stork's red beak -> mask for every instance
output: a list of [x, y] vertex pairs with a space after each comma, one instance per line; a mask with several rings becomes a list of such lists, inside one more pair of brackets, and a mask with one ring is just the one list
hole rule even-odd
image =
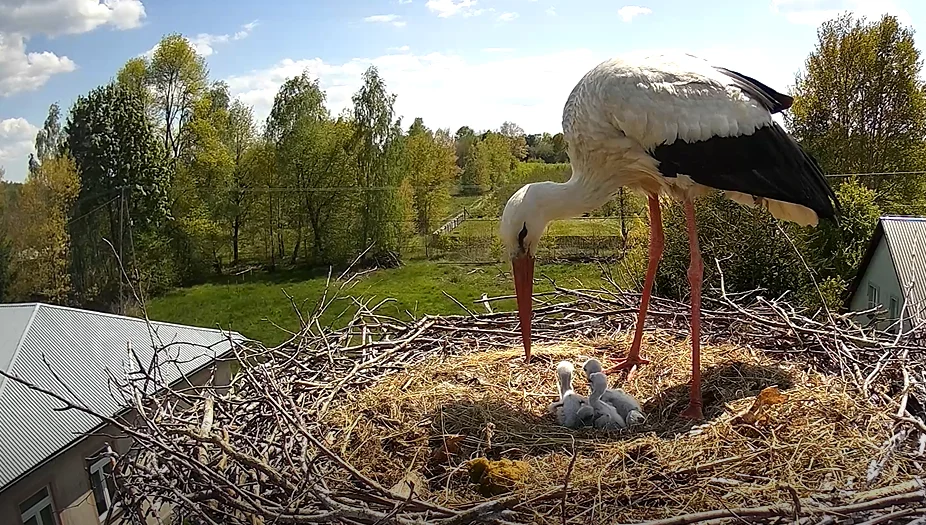
[[525, 363], [530, 361], [531, 337], [532, 297], [533, 274], [534, 268], [534, 258], [527, 254], [512, 259], [512, 264], [519, 317], [523, 345], [525, 352]]

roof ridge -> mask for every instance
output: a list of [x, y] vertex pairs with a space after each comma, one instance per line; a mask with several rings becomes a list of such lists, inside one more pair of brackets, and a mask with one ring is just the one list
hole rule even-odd
[[926, 216], [916, 216], [894, 215], [884, 215], [879, 217], [880, 220], [894, 220], [917, 221], [926, 221]]
[[[150, 323], [154, 325], [207, 331], [222, 334], [234, 334], [244, 337], [236, 331], [228, 330], [224, 330], [220, 328], [211, 328], [164, 321], [160, 321], [126, 315], [79, 308], [40, 302], [32, 303], [18, 303], [18, 306], [33, 305], [37, 308], [45, 308], [56, 309], [111, 318], [115, 318], [144, 323]], [[9, 305], [16, 305], [17, 303], [5, 303]]]

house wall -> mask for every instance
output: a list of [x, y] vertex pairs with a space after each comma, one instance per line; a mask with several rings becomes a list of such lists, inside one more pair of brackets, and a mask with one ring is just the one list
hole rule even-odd
[[[888, 311], [891, 295], [899, 299], [899, 307], [903, 307], [903, 296], [900, 285], [888, 247], [886, 236], [882, 236], [878, 245], [856, 291], [850, 303], [850, 311], [860, 311], [868, 309], [868, 286], [870, 282], [880, 289], [880, 301], [884, 309]], [[871, 321], [870, 315], [857, 315], [858, 322], [864, 325]], [[886, 330], [892, 321], [886, 319], [887, 313], [884, 320], [878, 323], [878, 328]]]
[[[47, 485], [53, 498], [53, 507], [58, 516], [58, 525], [100, 525], [93, 493], [90, 486], [89, 465], [85, 458], [96, 455], [108, 443], [119, 454], [127, 453], [131, 445], [131, 438], [114, 439], [108, 436], [119, 436], [121, 431], [108, 425], [91, 435], [86, 437], [13, 485], [0, 493], [0, 525], [22, 525], [19, 505]], [[194, 386], [208, 383], [214, 368], [209, 366], [190, 377], [188, 382], [182, 380], [173, 386], [177, 390]], [[230, 385], [231, 363], [226, 361], [216, 363], [214, 384], [220, 386]], [[133, 420], [137, 413], [133, 411], [120, 417], [127, 420]], [[219, 388], [220, 393], [226, 389]], [[37, 434], [42, 429], [36, 429]]]

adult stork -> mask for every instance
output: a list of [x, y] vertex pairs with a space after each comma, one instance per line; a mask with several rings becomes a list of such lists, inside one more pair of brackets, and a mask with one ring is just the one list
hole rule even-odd
[[562, 122], [573, 174], [566, 183], [542, 182], [527, 184], [514, 193], [507, 203], [500, 222], [500, 235], [512, 262], [525, 360], [530, 361], [533, 262], [539, 240], [551, 220], [580, 216], [605, 204], [623, 187], [647, 197], [651, 227], [647, 269], [633, 341], [626, 357], [605, 372], [609, 373], [650, 362], [640, 355], [642, 331], [658, 263], [663, 251], [664, 242], [659, 197], [663, 195], [683, 202], [689, 239], [690, 259], [692, 372], [690, 402], [681, 415], [691, 419], [703, 419], [700, 368], [700, 300], [703, 266], [699, 248], [693, 202], [697, 197], [717, 189], [741, 205], [766, 208], [774, 217], [804, 225], [816, 225], [820, 218], [833, 219], [839, 214], [840, 205], [817, 163], [771, 117], [791, 107], [793, 99], [752, 78], [687, 55], [613, 58], [595, 66], [576, 84], [565, 104]]

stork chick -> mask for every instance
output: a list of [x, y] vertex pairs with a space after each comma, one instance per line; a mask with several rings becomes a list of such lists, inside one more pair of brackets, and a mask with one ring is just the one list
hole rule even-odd
[[600, 399], [607, 388], [607, 378], [602, 372], [597, 372], [589, 375], [589, 380], [591, 389], [591, 393], [589, 397], [589, 402], [595, 413], [594, 427], [611, 430], [627, 428], [627, 425], [624, 419], [613, 405], [604, 402]]
[[562, 425], [573, 429], [590, 424], [594, 414], [594, 410], [589, 404], [587, 398], [578, 394], [573, 390], [572, 379], [574, 372], [574, 366], [569, 361], [561, 361], [558, 365], [556, 370], [560, 399], [549, 406], [549, 410], [555, 414], [557, 422]]
[[[617, 411], [629, 426], [633, 426], [643, 424], [646, 418], [641, 406], [637, 399], [622, 389], [618, 388], [616, 389], [606, 388], [601, 397], [602, 402], [612, 405]], [[582, 365], [587, 378], [591, 381], [591, 375], [597, 373], [602, 373], [603, 368], [601, 364], [596, 358], [590, 358]]]

